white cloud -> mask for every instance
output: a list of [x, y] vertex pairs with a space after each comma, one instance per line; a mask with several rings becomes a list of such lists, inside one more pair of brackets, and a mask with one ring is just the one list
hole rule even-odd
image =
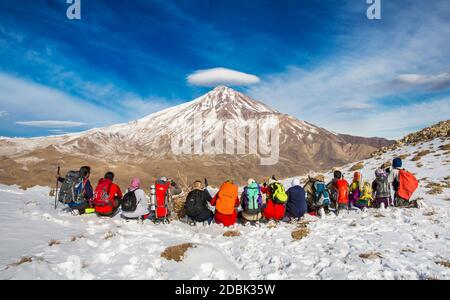
[[3, 117], [8, 115], [8, 112], [6, 111], [0, 111], [0, 117]]
[[[0, 72], [0, 107], [14, 117], [10, 124], [2, 123], [3, 129], [8, 130], [8, 125], [13, 129], [17, 122], [22, 122], [29, 120], [33, 120], [24, 125], [46, 128], [55, 127], [67, 128], [68, 126], [80, 124], [84, 125], [88, 128], [97, 127], [126, 122], [167, 107], [172, 103], [162, 98], [151, 97], [144, 99], [130, 93], [122, 93], [116, 96], [118, 100], [114, 105], [114, 110], [108, 106], [91, 102], [80, 98], [69, 95], [57, 89], [47, 87], [37, 83]], [[70, 123], [35, 123], [34, 120], [67, 120], [75, 120], [78, 122]], [[99, 90], [93, 86], [93, 91], [96, 96]], [[110, 87], [106, 86], [103, 91], [107, 93]]]
[[450, 73], [445, 72], [435, 75], [411, 74], [402, 74], [397, 77], [397, 80], [399, 83], [411, 86], [416, 86], [425, 85], [426, 88], [434, 90], [442, 90], [450, 87]]
[[356, 135], [396, 137], [406, 132], [407, 128], [426, 126], [449, 117], [448, 103], [435, 98], [429, 91], [444, 91], [450, 88], [449, 64], [450, 48], [447, 43], [450, 38], [450, 22], [447, 16], [450, 11], [450, 7], [443, 5], [444, 11], [433, 14], [433, 19], [426, 12], [427, 6], [422, 10], [411, 10], [399, 9], [397, 15], [392, 12], [391, 20], [398, 20], [388, 26], [371, 26], [362, 30], [358, 28], [350, 35], [339, 40], [340, 50], [331, 58], [316, 62], [307, 68], [289, 67], [286, 71], [263, 78], [261, 83], [248, 89], [249, 95], [265, 102], [278, 110], [334, 131]]
[[84, 123], [71, 121], [59, 121], [49, 120], [47, 121], [19, 121], [15, 123], [17, 124], [27, 126], [37, 127], [44, 128], [64, 128], [79, 127], [87, 124]]
[[214, 69], [200, 70], [195, 72], [187, 77], [188, 82], [193, 85], [209, 87], [214, 87], [219, 85], [238, 86], [246, 86], [258, 83], [261, 81], [257, 76], [233, 70], [224, 68], [212, 68]]

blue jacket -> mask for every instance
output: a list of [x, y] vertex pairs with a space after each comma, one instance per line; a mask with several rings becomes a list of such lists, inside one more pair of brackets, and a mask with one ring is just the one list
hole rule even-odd
[[305, 195], [305, 191], [302, 187], [298, 186], [294, 186], [287, 190], [288, 200], [286, 206], [286, 217], [300, 218], [305, 214], [307, 213], [307, 204]]

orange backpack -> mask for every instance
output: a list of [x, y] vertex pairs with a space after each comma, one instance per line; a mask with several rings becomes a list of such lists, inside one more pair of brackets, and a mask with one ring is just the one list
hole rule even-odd
[[409, 200], [412, 196], [415, 191], [418, 187], [419, 183], [415, 176], [411, 173], [405, 170], [399, 170], [399, 185], [397, 193], [399, 197], [403, 198], [401, 199]]
[[216, 210], [220, 213], [226, 215], [233, 215], [235, 211], [235, 207], [236, 199], [238, 196], [238, 187], [232, 183], [230, 182], [227, 182], [223, 183], [218, 193], [218, 198], [216, 204]]
[[348, 204], [349, 200], [349, 192], [348, 183], [346, 180], [342, 179], [335, 181], [335, 185], [337, 193], [337, 203], [340, 204]]

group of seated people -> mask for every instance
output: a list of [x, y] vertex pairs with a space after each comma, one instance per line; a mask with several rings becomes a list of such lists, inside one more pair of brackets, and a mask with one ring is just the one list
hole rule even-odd
[[[325, 183], [325, 176], [321, 174], [308, 176], [306, 183], [302, 187], [298, 177], [292, 180], [288, 189], [274, 177], [261, 185], [251, 177], [239, 195], [239, 187], [230, 180], [225, 181], [213, 197], [209, 191], [207, 180], [194, 182], [186, 198], [185, 207], [186, 217], [191, 224], [198, 222], [210, 224], [213, 220], [218, 224], [231, 227], [239, 220], [244, 223], [252, 223], [271, 220], [280, 221], [300, 220], [306, 213], [322, 216], [333, 210], [338, 214], [341, 210], [356, 209], [364, 209], [369, 207], [382, 208], [389, 206], [407, 207], [412, 206], [411, 193], [404, 194], [404, 186], [416, 186], [415, 177], [402, 168], [401, 158], [394, 158], [391, 170], [378, 168], [375, 172], [375, 178], [372, 183], [362, 180], [361, 172], [355, 172], [351, 184], [346, 181], [342, 172], [334, 169], [332, 181]], [[173, 209], [172, 196], [180, 194], [182, 189], [172, 180], [162, 177], [151, 186], [149, 200], [141, 186], [141, 181], [137, 178], [133, 178], [126, 192], [122, 194], [120, 187], [114, 183], [114, 173], [107, 172], [94, 191], [89, 181], [90, 167], [82, 167], [76, 176], [76, 172], [69, 172], [65, 178], [58, 177], [58, 181], [63, 183], [59, 195], [60, 201], [67, 204], [71, 209], [80, 213], [94, 212], [101, 216], [113, 216], [121, 209], [121, 216], [126, 219], [136, 219], [145, 220], [151, 217], [154, 220], [168, 220]], [[394, 197], [391, 196], [391, 185], [394, 191]]]

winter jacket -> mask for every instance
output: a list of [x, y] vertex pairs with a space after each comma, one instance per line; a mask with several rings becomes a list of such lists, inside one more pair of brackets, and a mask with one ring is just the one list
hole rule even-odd
[[247, 216], [248, 215], [255, 215], [261, 213], [263, 206], [263, 199], [261, 190], [262, 190], [260, 186], [259, 189], [259, 196], [257, 201], [258, 203], [258, 209], [254, 211], [250, 211], [248, 206], [248, 202], [247, 193], [248, 187], [244, 187], [244, 189], [241, 195], [241, 202], [240, 204], [244, 212], [245, 210]]
[[[238, 208], [240, 204], [239, 197], [236, 197], [235, 202], [235, 209], [232, 215], [226, 215], [221, 213], [216, 210], [215, 211], [214, 215], [215, 221], [217, 224], [222, 224], [227, 227], [235, 224], [237, 219], [237, 208]], [[216, 206], [217, 201], [218, 199], [219, 193], [216, 193], [216, 194], [212, 199], [210, 203], [212, 206]]]
[[292, 187], [287, 190], [288, 200], [286, 206], [286, 216], [293, 218], [299, 218], [303, 217], [303, 215], [307, 213], [307, 206], [305, 194], [306, 194], [304, 189], [302, 187], [298, 186], [294, 186]]
[[[199, 210], [197, 214], [193, 215], [186, 211], [187, 216], [193, 220], [194, 221], [199, 222], [203, 222], [211, 218], [213, 214], [211, 210], [209, 209], [208, 204], [212, 199], [212, 198], [208, 191], [206, 189], [204, 190], [194, 190], [189, 193], [187, 197], [187, 201], [192, 198], [193, 198], [193, 194], [200, 191], [202, 196], [200, 200], [199, 198], [200, 203], [196, 203], [196, 208], [197, 206]], [[186, 201], [186, 205], [187, 207], [187, 203]]]
[[284, 218], [286, 210], [286, 206], [283, 204], [279, 204], [272, 201], [272, 199], [268, 199], [266, 205], [265, 209], [263, 211], [263, 216], [267, 219], [281, 220]]
[[349, 200], [351, 204], [355, 205], [359, 200], [361, 194], [359, 184], [359, 182], [355, 181], [351, 183], [349, 187]]
[[[136, 210], [133, 212], [122, 212], [122, 217], [129, 219], [135, 219], [149, 214], [149, 207], [147, 199], [145, 193], [142, 189], [136, 189], [134, 192], [136, 197], [137, 205]], [[127, 193], [130, 191], [128, 190], [125, 192]]]
[[310, 178], [306, 184], [305, 184], [303, 188], [306, 194], [307, 205], [310, 212], [316, 209], [316, 198], [314, 186], [315, 180], [311, 179]]
[[[85, 179], [83, 180], [84, 188], [84, 195], [83, 199], [87, 201], [87, 200], [91, 200], [93, 197], [93, 189], [89, 179]], [[66, 178], [58, 177], [58, 182], [63, 183], [64, 183], [65, 179]]]
[[273, 202], [271, 198], [272, 196], [272, 192], [270, 186], [265, 186], [267, 187], [262, 187], [261, 191], [266, 194], [266, 204], [263, 210], [263, 217], [267, 219], [270, 219], [279, 220], [283, 219], [285, 215], [286, 207], [284, 204], [280, 204]]
[[399, 174], [400, 169], [396, 168], [395, 168], [391, 170], [388, 175], [388, 183], [391, 184], [392, 184], [394, 191], [396, 191], [398, 190], [399, 182]]

